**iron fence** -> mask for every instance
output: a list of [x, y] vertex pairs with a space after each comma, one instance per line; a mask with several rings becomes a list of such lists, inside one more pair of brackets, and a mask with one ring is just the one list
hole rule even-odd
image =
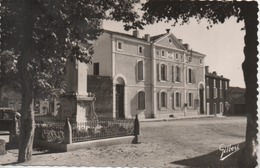
[[[76, 123], [74, 122], [69, 125], [71, 125], [72, 143], [73, 143], [92, 140], [102, 139], [125, 136], [134, 135], [134, 120], [132, 119], [120, 120], [115, 120], [109, 119], [111, 120], [103, 120], [101, 121], [95, 120], [84, 122], [78, 122]], [[45, 140], [51, 142], [57, 142], [61, 143], [64, 141], [65, 137], [64, 132], [65, 122], [63, 121], [52, 120], [42, 119], [44, 120], [38, 118], [38, 120], [36, 120], [35, 129], [35, 134], [34, 138], [36, 139]]]
[[72, 128], [72, 141], [73, 143], [77, 142], [86, 141], [92, 140], [109, 138], [125, 136], [132, 135], [134, 135], [134, 120], [104, 120], [100, 121], [91, 121], [80, 123], [73, 123], [71, 124]]

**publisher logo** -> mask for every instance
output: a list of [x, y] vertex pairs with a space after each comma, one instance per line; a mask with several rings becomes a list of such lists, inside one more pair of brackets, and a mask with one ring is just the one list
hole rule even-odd
[[227, 145], [222, 144], [222, 145], [219, 146], [219, 150], [221, 151], [220, 161], [223, 161], [230, 156], [239, 150], [239, 144]]

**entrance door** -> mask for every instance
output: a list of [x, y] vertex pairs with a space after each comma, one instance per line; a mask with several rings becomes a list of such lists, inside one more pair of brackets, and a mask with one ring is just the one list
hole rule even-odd
[[120, 84], [116, 85], [116, 118], [124, 119], [125, 118], [124, 109], [124, 85], [118, 85]]
[[200, 114], [204, 114], [204, 95], [203, 97], [204, 93], [204, 89], [199, 88], [201, 89], [199, 89], [200, 103]]

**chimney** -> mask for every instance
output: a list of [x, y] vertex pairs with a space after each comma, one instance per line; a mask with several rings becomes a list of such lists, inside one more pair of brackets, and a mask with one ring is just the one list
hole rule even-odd
[[206, 74], [209, 73], [209, 66], [205, 66], [205, 72]]
[[141, 37], [139, 35], [139, 31], [138, 30], [134, 30], [133, 32], [133, 36], [137, 38]]
[[170, 31], [170, 29], [166, 29], [166, 32], [169, 33]]
[[145, 34], [145, 40], [148, 42], [150, 42], [150, 34]]
[[190, 48], [189, 43], [188, 45], [187, 43], [182, 45], [188, 50], [190, 50]]
[[182, 39], [178, 39], [178, 40], [182, 45], [183, 40]]
[[212, 73], [213, 75], [217, 75], [216, 71], [213, 71]]

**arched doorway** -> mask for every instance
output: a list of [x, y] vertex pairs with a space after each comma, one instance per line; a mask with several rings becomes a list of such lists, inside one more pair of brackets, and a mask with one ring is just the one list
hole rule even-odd
[[116, 118], [120, 119], [124, 119], [125, 117], [125, 111], [124, 104], [125, 94], [124, 96], [125, 88], [125, 83], [123, 79], [124, 78], [118, 77], [116, 81], [116, 94], [115, 92], [116, 96]]
[[203, 84], [200, 84], [199, 87], [199, 91], [200, 105], [200, 114], [204, 114], [204, 88]]

